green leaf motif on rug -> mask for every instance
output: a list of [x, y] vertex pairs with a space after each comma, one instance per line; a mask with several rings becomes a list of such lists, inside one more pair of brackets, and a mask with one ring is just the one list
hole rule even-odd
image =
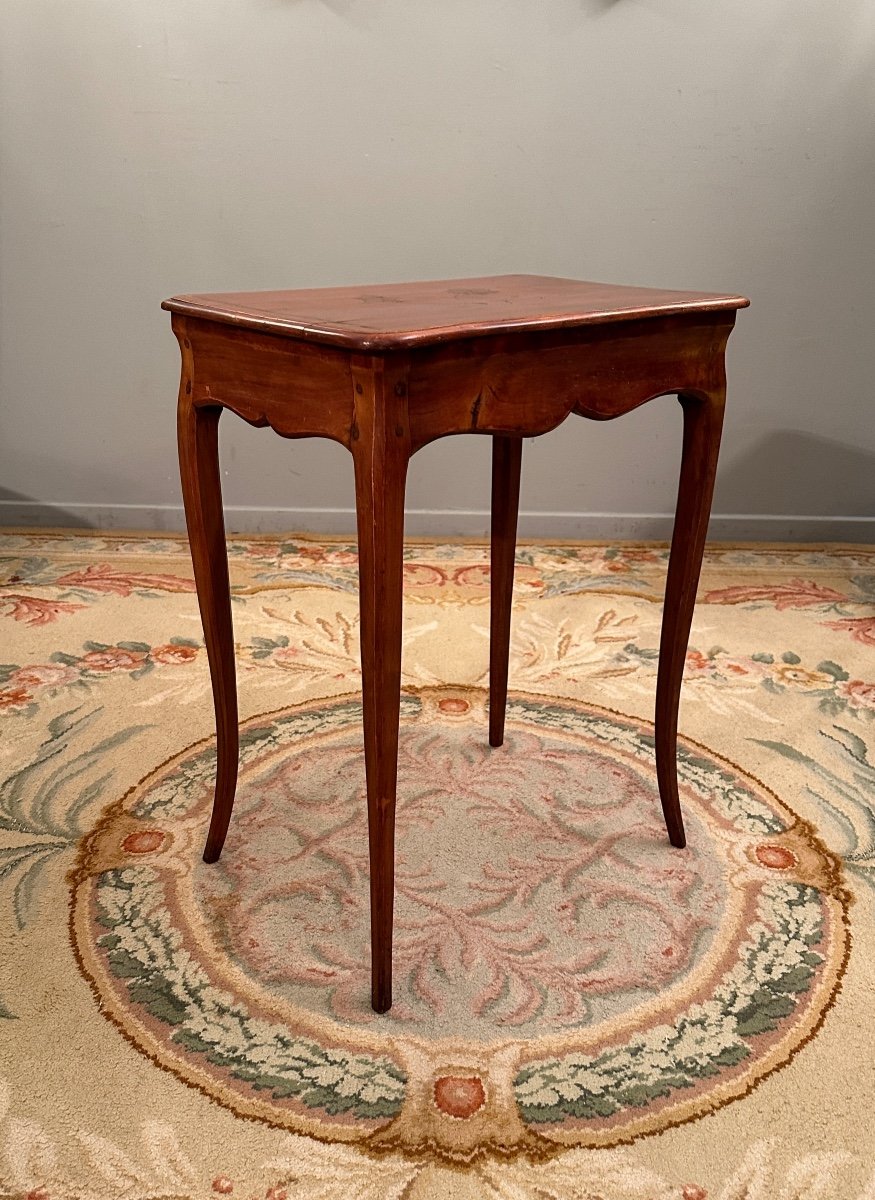
[[173, 1030], [170, 1039], [275, 1099], [293, 1097], [307, 1106], [334, 1115], [350, 1113], [362, 1119], [388, 1119], [400, 1112], [407, 1077], [390, 1059], [321, 1046], [308, 1039], [291, 1036], [285, 1028], [251, 1016], [233, 996], [216, 988], [184, 948], [179, 932], [172, 928], [154, 872], [144, 866], [106, 871], [100, 878], [97, 891], [97, 922], [108, 931], [97, 939], [111, 971], [125, 986], [131, 1000]]
[[[678, 773], [680, 781], [690, 786], [707, 801], [714, 803], [738, 828], [752, 834], [779, 834], [788, 827], [779, 816], [738, 783], [728, 771], [716, 771], [712, 761], [681, 745], [678, 749]], [[522, 719], [535, 717], [539, 725], [564, 730], [572, 725], [582, 733], [591, 735], [603, 743], [638, 757], [649, 757], [654, 745], [653, 735], [633, 725], [579, 713], [571, 715], [565, 707], [526, 700], [513, 699], [508, 702], [508, 717]]]
[[0, 849], [0, 886], [15, 880], [11, 899], [17, 930], [22, 930], [34, 912], [37, 889], [47, 864], [58, 854], [71, 848], [82, 835], [81, 819], [88, 808], [100, 798], [114, 771], [98, 773], [109, 755], [145, 727], [134, 726], [117, 730], [80, 753], [74, 753], [78, 740], [88, 735], [103, 710], [99, 708], [83, 714], [78, 708], [60, 714], [49, 721], [48, 734], [30, 763], [7, 778], [0, 787], [0, 829], [29, 837], [29, 841]]
[[786, 759], [806, 767], [810, 779], [805, 789], [820, 807], [826, 819], [834, 828], [834, 836], [846, 867], [871, 887], [875, 887], [875, 812], [871, 799], [875, 792], [875, 765], [870, 760], [867, 744], [856, 733], [842, 726], [834, 725], [829, 729], [821, 729], [820, 734], [843, 772], [832, 770], [822, 761], [787, 743], [764, 739], [752, 739], [756, 744], [769, 749]]
[[523, 1068], [513, 1086], [524, 1120], [537, 1124], [561, 1122], [573, 1116], [580, 1119], [606, 1118], [628, 1108], [642, 1107], [742, 1062], [752, 1053], [747, 1039], [774, 1031], [795, 1009], [798, 997], [807, 992], [823, 957], [811, 948], [821, 943], [824, 931], [817, 891], [806, 885], [788, 882], [774, 885], [763, 893], [758, 916], [732, 970], [708, 1001], [691, 1006], [673, 1026], [657, 1026], [623, 1045], [594, 1056], [577, 1054]]

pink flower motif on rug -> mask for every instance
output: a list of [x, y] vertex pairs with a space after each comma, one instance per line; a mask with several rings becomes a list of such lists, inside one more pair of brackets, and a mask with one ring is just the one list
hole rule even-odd
[[59, 577], [54, 582], [54, 586], [70, 589], [83, 589], [126, 597], [131, 595], [135, 589], [154, 590], [175, 593], [193, 592], [195, 588], [194, 579], [172, 575], [143, 572], [122, 572], [105, 563], [97, 563]]
[[72, 613], [85, 607], [85, 605], [57, 600], [49, 600], [33, 596], [11, 594], [0, 599], [0, 607], [10, 606], [5, 615], [10, 616], [15, 620], [33, 626], [47, 625], [56, 621], [60, 615]]
[[25, 666], [14, 671], [10, 678], [11, 683], [28, 687], [58, 687], [74, 681], [78, 678], [78, 672], [67, 665], [54, 663], [44, 663]]
[[25, 708], [33, 698], [31, 693], [24, 688], [19, 686], [14, 686], [0, 689], [0, 710], [5, 709]]
[[154, 662], [170, 665], [177, 665], [189, 662], [197, 656], [199, 647], [181, 644], [168, 644], [152, 648], [151, 657]]
[[453, 1118], [463, 1120], [468, 1118], [481, 1109], [486, 1101], [486, 1095], [482, 1080], [476, 1076], [471, 1077], [443, 1076], [436, 1081], [434, 1088], [434, 1102], [439, 1111]]
[[119, 647], [107, 647], [100, 650], [92, 650], [83, 655], [80, 661], [82, 668], [88, 671], [100, 673], [122, 670], [133, 670], [140, 666], [146, 661], [147, 655], [144, 651], [123, 649]]
[[875, 616], [868, 616], [859, 618], [848, 618], [824, 623], [827, 628], [838, 631], [846, 631], [850, 633], [853, 640], [866, 645], [875, 645]]
[[850, 708], [862, 711], [875, 711], [875, 683], [869, 683], [859, 679], [845, 681], [839, 685], [838, 692], [841, 697], [846, 700]]
[[702, 597], [703, 603], [731, 605], [766, 602], [774, 605], [777, 611], [810, 607], [823, 604], [830, 605], [845, 602], [848, 597], [842, 593], [814, 582], [801, 579], [794, 579], [783, 585], [749, 585], [710, 590]]

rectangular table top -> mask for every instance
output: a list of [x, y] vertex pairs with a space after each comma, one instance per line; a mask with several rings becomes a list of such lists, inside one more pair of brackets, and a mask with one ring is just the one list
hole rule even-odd
[[633, 287], [534, 275], [505, 275], [489, 277], [350, 287], [175, 296], [163, 302], [162, 308], [189, 316], [329, 344], [361, 352], [399, 349], [493, 334], [567, 328], [659, 316], [740, 309], [750, 302], [739, 296]]

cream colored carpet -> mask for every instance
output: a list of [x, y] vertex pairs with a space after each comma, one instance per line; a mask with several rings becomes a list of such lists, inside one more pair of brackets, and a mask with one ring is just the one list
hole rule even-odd
[[0, 549], [0, 1196], [40, 1200], [240, 1197], [261, 1200], [875, 1200], [875, 932], [872, 921], [875, 830], [875, 552], [853, 547], [711, 547], [700, 587], [681, 713], [680, 778], [690, 846], [673, 851], [664, 835], [652, 759], [652, 711], [666, 550], [651, 545], [523, 544], [518, 550], [507, 741], [498, 751], [487, 747], [488, 549], [476, 543], [408, 545], [398, 819], [394, 1009], [379, 1018], [368, 1007], [367, 843], [360, 719], [355, 547], [335, 540], [237, 538], [230, 542], [244, 757], [233, 822], [220, 864], [201, 863], [214, 767], [209, 680], [186, 543], [172, 538], [6, 533]]

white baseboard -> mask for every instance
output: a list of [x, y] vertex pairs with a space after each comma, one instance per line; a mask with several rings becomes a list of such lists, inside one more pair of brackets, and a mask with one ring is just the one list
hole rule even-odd
[[[82, 527], [110, 530], [182, 531], [185, 527], [182, 505], [86, 504], [40, 503], [22, 500], [0, 500], [0, 527]], [[716, 541], [858, 542], [875, 544], [875, 517], [714, 513], [710, 521], [709, 538]], [[519, 516], [519, 537], [594, 540], [666, 540], [671, 536], [672, 518], [671, 514], [601, 513], [526, 511]], [[258, 533], [301, 532], [355, 534], [355, 515], [352, 509], [310, 508], [265, 508], [229, 505], [225, 510], [227, 532]], [[404, 528], [408, 535], [487, 536], [490, 516], [485, 510], [433, 510], [408, 509]]]

